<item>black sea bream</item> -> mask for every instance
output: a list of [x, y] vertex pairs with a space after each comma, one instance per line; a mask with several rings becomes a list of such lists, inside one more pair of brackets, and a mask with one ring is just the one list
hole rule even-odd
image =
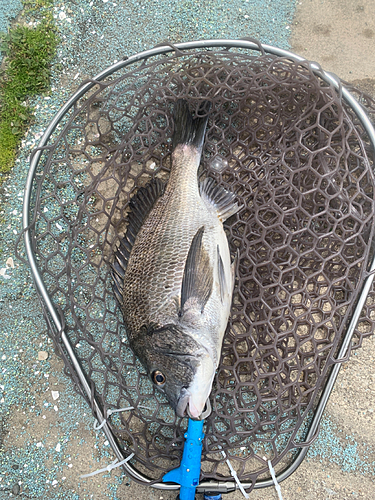
[[113, 266], [114, 291], [121, 306], [130, 346], [143, 364], [155, 386], [164, 393], [179, 417], [186, 416], [186, 411], [193, 418], [200, 418], [210, 393], [215, 372], [219, 362], [222, 343], [230, 311], [234, 282], [234, 264], [231, 264], [228, 243], [223, 227], [223, 222], [240, 209], [234, 195], [216, 184], [213, 179], [208, 178], [199, 185], [197, 174], [201, 156], [208, 117], [209, 103], [204, 102], [198, 114], [204, 110], [205, 116], [191, 117], [186, 100], [178, 100], [175, 105], [174, 114], [175, 130], [173, 140], [172, 166], [169, 181], [165, 187], [157, 178], [144, 188], [140, 188], [130, 203], [129, 226], [116, 254]]

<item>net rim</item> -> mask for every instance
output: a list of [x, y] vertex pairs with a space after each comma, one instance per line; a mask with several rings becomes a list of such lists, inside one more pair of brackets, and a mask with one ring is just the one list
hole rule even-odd
[[[37, 290], [42, 298], [56, 328], [61, 334], [61, 339], [71, 359], [73, 366], [87, 396], [92, 401], [99, 424], [104, 422], [103, 430], [116, 456], [120, 461], [125, 458], [105, 420], [99, 405], [92, 393], [90, 385], [84, 374], [64, 329], [62, 319], [52, 302], [40, 274], [33, 249], [30, 221], [31, 196], [35, 175], [43, 149], [62, 118], [77, 101], [99, 81], [109, 76], [120, 69], [151, 57], [174, 52], [178, 55], [184, 55], [183, 51], [194, 49], [225, 48], [240, 48], [290, 59], [295, 62], [308, 64], [313, 73], [335, 88], [356, 114], [367, 134], [374, 152], [375, 150], [375, 130], [363, 107], [343, 85], [336, 75], [323, 69], [318, 63], [309, 61], [293, 52], [270, 45], [258, 43], [251, 39], [213, 39], [161, 45], [148, 50], [137, 53], [110, 66], [82, 85], [58, 111], [46, 129], [40, 141], [35, 154], [31, 158], [25, 188], [23, 204], [22, 221], [26, 253]], [[369, 274], [364, 283], [338, 355], [338, 359], [332, 370], [320, 399], [306, 439], [306, 444], [302, 443], [292, 463], [277, 476], [277, 481], [281, 482], [292, 474], [302, 462], [312, 441], [317, 433], [322, 415], [334, 385], [341, 365], [339, 361], [344, 358], [374, 278], [375, 264], [375, 256], [373, 256], [369, 270]], [[178, 490], [179, 484], [154, 482], [133, 468], [130, 463], [123, 464], [125, 472], [141, 483], [163, 490]], [[198, 493], [207, 491], [225, 493], [238, 489], [236, 481], [203, 481], [197, 488]], [[243, 483], [244, 488], [261, 488], [274, 485], [272, 479], [265, 479], [250, 483]]]

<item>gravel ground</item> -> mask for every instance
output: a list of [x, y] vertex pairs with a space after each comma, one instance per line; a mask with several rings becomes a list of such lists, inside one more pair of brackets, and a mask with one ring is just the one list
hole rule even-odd
[[[374, 63], [369, 59], [374, 52], [366, 48], [373, 40], [370, 32], [374, 31], [370, 2], [342, 2], [338, 0], [306, 0], [298, 3], [296, 12], [294, 1], [208, 1], [204, 3], [132, 0], [125, 2], [76, 0], [55, 3], [54, 13], [61, 39], [54, 68], [51, 94], [33, 100], [36, 119], [24, 140], [13, 171], [0, 188], [0, 268], [7, 270], [0, 277], [0, 363], [0, 446], [0, 499], [12, 497], [77, 500], [94, 499], [98, 500], [126, 498], [174, 499], [176, 495], [163, 493], [137, 485], [118, 470], [81, 480], [78, 476], [108, 465], [115, 458], [101, 433], [95, 434], [90, 409], [73, 391], [70, 381], [63, 373], [63, 363], [54, 355], [27, 266], [15, 260], [14, 245], [20, 231], [23, 189], [27, 172], [29, 155], [52, 117], [83, 79], [92, 76], [122, 57], [151, 47], [164, 40], [179, 41], [207, 38], [254, 36], [265, 42], [285, 48], [293, 47], [295, 51], [320, 62], [326, 68], [371, 90], [375, 76]], [[374, 399], [372, 365], [375, 343], [371, 337], [342, 370], [322, 424], [320, 435], [301, 467], [281, 485], [284, 499], [326, 499], [373, 498], [375, 453], [374, 430], [372, 424]], [[18, 13], [20, 6], [15, 2], [0, 5], [0, 30]], [[251, 498], [266, 500], [278, 499], [276, 492], [271, 488], [251, 493]], [[227, 495], [228, 500], [243, 497], [237, 492]], [[355, 54], [349, 46], [354, 38], [356, 42]]]
[[[0, 33], [6, 32], [8, 27], [13, 19], [18, 15], [22, 8], [22, 3], [18, 0], [8, 0], [0, 2]], [[2, 61], [2, 56], [0, 53], [0, 65]]]

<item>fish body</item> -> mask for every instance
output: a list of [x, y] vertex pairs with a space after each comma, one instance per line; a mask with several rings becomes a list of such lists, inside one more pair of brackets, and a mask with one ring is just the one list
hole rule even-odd
[[121, 305], [130, 345], [146, 369], [156, 387], [163, 392], [178, 415], [182, 417], [188, 409], [191, 417], [199, 418], [211, 391], [214, 374], [219, 362], [222, 342], [230, 311], [234, 282], [234, 266], [231, 262], [228, 243], [223, 227], [223, 221], [239, 210], [233, 194], [223, 189], [209, 178], [199, 185], [197, 173], [200, 162], [208, 115], [192, 119], [186, 101], [178, 100], [175, 106], [175, 129], [173, 145], [171, 174], [165, 188], [159, 180], [154, 180], [149, 186], [140, 189], [132, 200], [127, 233], [118, 250], [113, 268], [116, 295]]

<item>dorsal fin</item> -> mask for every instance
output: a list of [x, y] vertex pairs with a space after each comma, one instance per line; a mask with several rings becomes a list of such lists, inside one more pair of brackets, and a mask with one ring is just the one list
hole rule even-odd
[[121, 303], [123, 291], [123, 281], [130, 254], [136, 237], [145, 220], [149, 214], [158, 198], [163, 194], [165, 185], [160, 179], [156, 178], [151, 180], [145, 187], [141, 187], [129, 202], [129, 206], [131, 210], [128, 216], [128, 226], [125, 236], [121, 239], [119, 247], [116, 252], [114, 261], [111, 265], [111, 270], [114, 281], [114, 292], [117, 298]]
[[152, 179], [145, 187], [139, 188], [136, 194], [132, 198], [129, 203], [131, 211], [128, 216], [128, 225], [127, 232], [125, 236], [129, 233], [135, 238], [154, 205], [156, 200], [163, 194], [165, 185], [159, 178]]
[[216, 209], [218, 216], [223, 222], [231, 216], [238, 212], [243, 207], [238, 205], [235, 195], [221, 186], [217, 184], [213, 178], [207, 177], [200, 185], [200, 193], [201, 197], [211, 204]]
[[211, 294], [213, 285], [213, 271], [208, 254], [202, 246], [202, 240], [205, 227], [201, 227], [197, 232], [194, 237], [191, 244], [186, 261], [181, 289], [181, 311], [183, 314], [184, 306], [189, 299], [194, 298], [198, 307], [200, 307], [202, 312]]

